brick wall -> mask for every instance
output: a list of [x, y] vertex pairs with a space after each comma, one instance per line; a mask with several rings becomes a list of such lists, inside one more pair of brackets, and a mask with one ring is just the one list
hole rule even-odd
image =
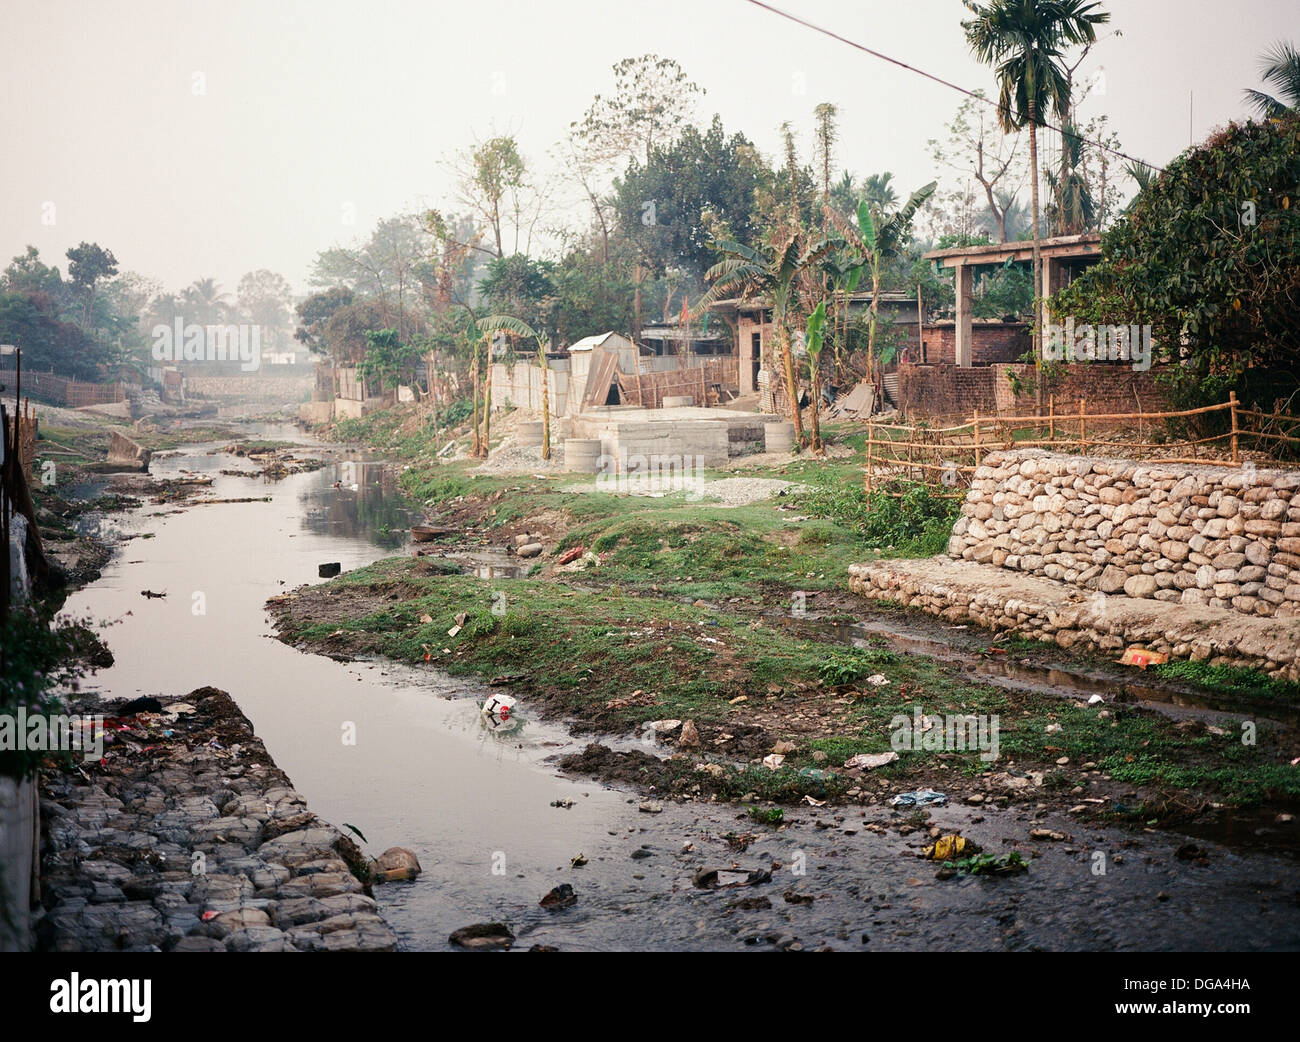
[[[1007, 374], [1010, 369], [1026, 386], [1030, 386], [1036, 367], [1021, 363], [965, 367], [900, 363], [898, 370], [900, 411], [910, 417], [970, 417], [976, 409], [985, 414], [1031, 415], [1037, 401], [1029, 391], [1017, 398]], [[1080, 400], [1085, 398], [1088, 413], [1159, 411], [1170, 409], [1166, 394], [1156, 378], [1161, 369], [1135, 371], [1125, 364], [1079, 363], [1064, 366], [1060, 376], [1045, 389], [1054, 397], [1057, 413], [1078, 412]]]
[[[1166, 391], [1157, 377], [1166, 367], [1157, 367], [1143, 371], [1135, 371], [1127, 364], [1093, 363], [1074, 363], [1058, 369], [1060, 376], [1046, 385], [1045, 393], [1052, 395], [1056, 412], [1078, 412], [1081, 400], [1086, 398], [1087, 413], [1123, 413], [1165, 411], [1171, 409]], [[1036, 367], [1027, 363], [994, 367], [1002, 378], [994, 383], [997, 394], [996, 407], [1000, 412], [1031, 411], [1035, 400], [1031, 393], [1017, 400], [1006, 377], [1007, 369], [1013, 370], [1022, 381], [1031, 380]]]
[[[972, 359], [975, 366], [1014, 362], [1023, 357], [1032, 348], [1029, 327], [1023, 322], [987, 322], [977, 321], [972, 324]], [[942, 321], [925, 326], [925, 358], [928, 363], [941, 363], [956, 364], [956, 327], [953, 321]], [[914, 335], [909, 342], [909, 359], [919, 363], [920, 355], [916, 352]]]

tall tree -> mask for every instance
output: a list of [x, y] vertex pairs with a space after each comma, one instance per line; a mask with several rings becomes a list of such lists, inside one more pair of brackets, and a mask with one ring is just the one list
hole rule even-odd
[[607, 96], [597, 95], [584, 117], [573, 129], [592, 160], [608, 162], [617, 157], [642, 157], [647, 164], [654, 146], [667, 146], [690, 123], [697, 97], [706, 92], [691, 80], [676, 61], [652, 53], [626, 58], [613, 66], [615, 82], [614, 94]]
[[433, 267], [428, 255], [430, 236], [421, 219], [407, 213], [378, 221], [368, 238], [358, 245], [328, 249], [319, 254], [309, 277], [309, 284], [316, 289], [347, 288], [357, 296], [374, 299], [383, 314], [383, 326], [395, 328], [404, 342], [421, 323], [413, 317], [413, 306], [433, 283]]
[[[476, 208], [488, 227], [495, 247], [495, 257], [506, 256], [503, 226], [513, 213], [517, 214], [520, 208], [519, 195], [525, 187], [527, 168], [513, 135], [500, 135], [487, 140], [472, 150], [468, 175], [462, 180], [462, 191], [465, 202]], [[511, 252], [518, 252], [519, 227], [516, 222], [514, 247]]]
[[28, 244], [24, 253], [15, 257], [0, 275], [0, 288], [9, 293], [44, 294], [57, 304], [63, 296], [65, 283], [57, 267], [47, 265], [40, 260], [38, 248]]
[[976, 91], [977, 98], [967, 98], [960, 105], [951, 123], [946, 125], [948, 136], [945, 142], [933, 139], [929, 142], [934, 160], [962, 174], [973, 176], [983, 190], [1000, 242], [1011, 241], [1012, 224], [1008, 220], [1008, 208], [1015, 206], [1015, 199], [1026, 175], [1019, 133], [1007, 134], [995, 127], [982, 92]]
[[336, 287], [309, 295], [296, 306], [299, 323], [294, 333], [294, 338], [305, 345], [312, 353], [325, 354], [328, 350], [325, 334], [327, 324], [337, 311], [354, 304], [353, 290], [343, 287]]
[[252, 324], [260, 327], [264, 345], [269, 348], [278, 347], [290, 328], [292, 321], [292, 288], [284, 277], [267, 269], [260, 269], [245, 274], [240, 280], [237, 290], [237, 300], [240, 311]]
[[898, 203], [897, 194], [892, 184], [893, 176], [892, 172], [886, 171], [879, 174], [873, 174], [864, 178], [861, 183], [861, 197], [866, 200], [871, 207], [877, 211], [883, 211], [893, 209]]
[[118, 263], [112, 252], [92, 243], [83, 242], [67, 250], [69, 279], [75, 287], [83, 292], [85, 300], [82, 321], [82, 330], [89, 330], [94, 310], [96, 286], [99, 281], [115, 276], [118, 271]]
[[833, 103], [822, 103], [815, 108], [816, 128], [816, 159], [820, 167], [822, 194], [822, 207], [829, 206], [831, 193], [831, 173], [834, 162], [834, 148], [838, 135], [836, 120], [838, 109]]
[[[991, 0], [986, 4], [963, 0], [974, 17], [962, 23], [971, 49], [979, 61], [994, 66], [999, 88], [997, 108], [1000, 125], [1006, 133], [1028, 127], [1033, 221], [1033, 270], [1035, 287], [1041, 287], [1040, 204], [1037, 129], [1045, 123], [1049, 108], [1060, 114], [1069, 110], [1069, 81], [1062, 61], [1068, 47], [1096, 42], [1096, 25], [1109, 21], [1109, 14], [1090, 0]], [[1035, 323], [1034, 342], [1036, 359], [1041, 366], [1041, 321]], [[1040, 399], [1042, 380], [1038, 380]]]
[[1260, 57], [1260, 67], [1262, 81], [1278, 92], [1279, 97], [1253, 89], [1248, 89], [1244, 92], [1246, 100], [1259, 114], [1262, 118], [1273, 119], [1300, 112], [1300, 54], [1292, 43], [1280, 40]]

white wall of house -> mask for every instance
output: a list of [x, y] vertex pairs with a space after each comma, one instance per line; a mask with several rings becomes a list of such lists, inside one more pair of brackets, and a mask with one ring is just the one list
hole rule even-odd
[[[491, 368], [491, 384], [492, 404], [497, 407], [503, 407], [508, 403], [515, 407], [540, 412], [542, 407], [542, 387], [543, 371], [540, 366], [517, 363], [511, 368], [503, 363], [494, 363]], [[569, 401], [571, 385], [571, 374], [560, 370], [552, 369], [547, 371], [549, 378], [549, 411], [556, 416], [563, 414]]]

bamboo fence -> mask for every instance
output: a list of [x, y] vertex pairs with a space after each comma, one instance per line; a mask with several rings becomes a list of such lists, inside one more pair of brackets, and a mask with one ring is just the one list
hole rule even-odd
[[[969, 422], [943, 427], [868, 422], [865, 469], [865, 491], [890, 491], [881, 486], [893, 478], [934, 486], [938, 495], [961, 497], [988, 452], [1037, 447], [1057, 452], [1134, 458], [1152, 463], [1239, 466], [1246, 462], [1243, 453], [1252, 450], [1272, 456], [1285, 447], [1300, 449], [1300, 417], [1243, 409], [1233, 391], [1227, 402], [1183, 411], [1118, 413], [1089, 413], [1086, 398], [1080, 399], [1077, 411], [1057, 411], [1054, 396], [1050, 398], [1046, 415], [1023, 416], [981, 415], [977, 410]], [[1199, 437], [1160, 435], [1191, 420], [1208, 418], [1226, 412], [1227, 426], [1222, 432]]]

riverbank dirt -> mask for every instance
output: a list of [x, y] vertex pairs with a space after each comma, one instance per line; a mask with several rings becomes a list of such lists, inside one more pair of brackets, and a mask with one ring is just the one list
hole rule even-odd
[[[459, 672], [514, 677], [510, 688], [540, 712], [564, 719], [577, 734], [656, 737], [655, 756], [643, 756], [595, 744], [565, 761], [565, 768], [686, 798], [877, 803], [908, 789], [932, 788], [973, 806], [1033, 800], [1081, 819], [1206, 826], [1249, 814], [1266, 842], [1296, 845], [1295, 812], [1300, 802], [1295, 721], [1300, 689], [1240, 670], [1225, 676], [1143, 676], [1088, 655], [982, 631], [964, 634], [888, 603], [868, 604], [848, 591], [848, 566], [883, 554], [855, 525], [809, 510], [800, 489], [860, 482], [854, 433], [836, 431], [826, 460], [740, 458], [728, 470], [707, 474], [701, 488], [655, 498], [607, 491], [594, 480], [547, 473], [495, 473], [468, 462], [437, 463], [417, 458], [403, 473], [402, 486], [428, 508], [429, 523], [445, 530], [414, 559], [393, 559], [271, 603], [281, 639], [340, 658], [377, 654]], [[512, 573], [479, 568], [485, 580], [447, 574], [449, 565], [471, 573], [474, 553], [504, 557], [526, 542], [541, 546]], [[995, 755], [953, 742], [964, 721], [993, 721], [1001, 742]], [[745, 474], [746, 496], [708, 495], [736, 483], [732, 470]], [[1010, 654], [1028, 669], [980, 670], [979, 660], [1009, 661]], [[898, 758], [880, 765], [851, 766], [893, 750]], [[936, 730], [954, 734], [926, 749]], [[910, 640], [914, 628], [934, 639]]]
[[[282, 640], [338, 658], [380, 656], [500, 681], [532, 711], [563, 720], [576, 732], [601, 737], [653, 736], [652, 753], [614, 749], [598, 741], [562, 762], [563, 768], [680, 799], [841, 803], [884, 806], [901, 793], [930, 788], [971, 806], [1043, 805], [1080, 821], [1212, 826], [1249, 808], [1270, 845], [1293, 845], [1295, 794], [1287, 789], [1295, 733], [1282, 725], [1258, 721], [1256, 746], [1244, 748], [1228, 724], [1169, 718], [1148, 707], [1100, 697], [1063, 698], [1041, 690], [994, 686], [929, 657], [894, 651], [882, 642], [857, 649], [794, 633], [768, 620], [608, 590], [576, 591], [547, 578], [502, 581], [427, 572], [419, 559], [396, 558], [275, 599], [268, 605]], [[999, 749], [980, 748], [966, 718], [996, 726]], [[898, 752], [891, 762], [864, 768], [856, 757]]]

